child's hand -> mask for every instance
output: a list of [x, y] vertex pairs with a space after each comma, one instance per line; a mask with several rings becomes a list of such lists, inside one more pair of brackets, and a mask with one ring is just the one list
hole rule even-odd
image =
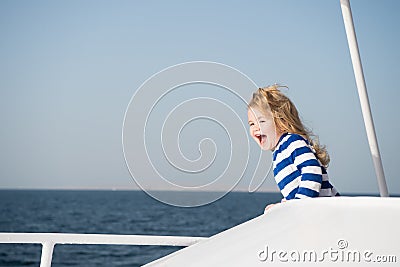
[[[278, 203], [274, 203], [276, 204], [271, 204], [267, 205], [264, 211], [264, 214], [266, 214], [268, 210], [269, 210], [274, 206], [278, 204], [280, 204]], [[280, 203], [286, 202], [287, 200], [284, 198], [283, 198]]]
[[274, 204], [271, 204], [267, 205], [264, 211], [264, 214], [266, 214], [268, 210], [269, 210], [274, 206], [278, 203]]

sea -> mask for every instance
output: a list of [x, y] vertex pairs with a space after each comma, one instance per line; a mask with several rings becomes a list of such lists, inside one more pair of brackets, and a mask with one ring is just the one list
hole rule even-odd
[[[79, 233], [102, 234], [155, 235], [209, 237], [261, 215], [266, 205], [272, 203], [280, 201], [281, 193], [266, 193], [230, 192], [220, 199], [204, 206], [187, 208], [168, 205], [158, 201], [141, 191], [47, 190], [0, 190], [0, 232], [29, 233]], [[140, 266], [181, 249], [183, 247], [161, 246], [92, 245], [64, 245], [58, 244], [54, 247], [52, 267], [81, 266], [87, 267], [102, 266]], [[40, 266], [41, 244], [0, 244], [0, 266]]]

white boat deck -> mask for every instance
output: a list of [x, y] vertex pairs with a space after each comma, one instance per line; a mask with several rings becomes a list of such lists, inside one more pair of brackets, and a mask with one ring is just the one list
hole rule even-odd
[[331, 197], [288, 201], [272, 208], [268, 213], [230, 229], [150, 263], [144, 266], [270, 266], [284, 265], [307, 266], [318, 263], [318, 266], [343, 266], [356, 265], [381, 266], [384, 261], [388, 266], [395, 266], [400, 259], [400, 247], [396, 245], [400, 237], [400, 198], [358, 197]]

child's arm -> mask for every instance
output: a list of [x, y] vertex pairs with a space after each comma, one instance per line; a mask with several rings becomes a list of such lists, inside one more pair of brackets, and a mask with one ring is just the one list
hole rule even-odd
[[297, 143], [300, 144], [299, 148], [293, 151], [292, 155], [294, 158], [294, 163], [297, 167], [297, 168], [301, 173], [301, 179], [298, 190], [295, 196], [296, 200], [297, 199], [312, 197], [318, 197], [320, 190], [322, 182], [322, 169], [315, 155], [311, 149], [304, 140], [298, 140]]

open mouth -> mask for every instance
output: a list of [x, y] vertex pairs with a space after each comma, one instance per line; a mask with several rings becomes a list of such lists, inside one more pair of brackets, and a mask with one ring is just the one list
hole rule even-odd
[[263, 144], [263, 140], [266, 140], [263, 138], [266, 138], [266, 135], [255, 135], [256, 138], [258, 138], [259, 144], [262, 145]]

